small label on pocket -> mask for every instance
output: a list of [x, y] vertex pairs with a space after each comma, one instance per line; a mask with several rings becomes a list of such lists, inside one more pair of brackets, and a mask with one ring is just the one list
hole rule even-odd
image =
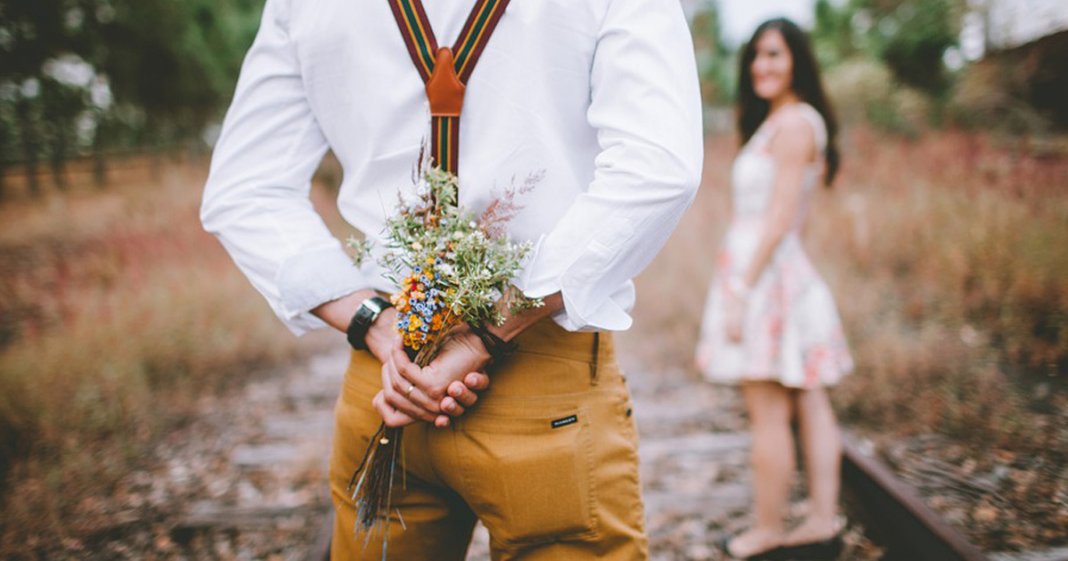
[[558, 419], [551, 421], [551, 427], [554, 429], [558, 428], [572, 424], [577, 423], [578, 420], [577, 415], [570, 415], [570, 416]]

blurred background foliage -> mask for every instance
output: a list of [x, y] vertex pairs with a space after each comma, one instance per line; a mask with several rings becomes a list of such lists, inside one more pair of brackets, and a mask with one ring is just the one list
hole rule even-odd
[[[1063, 69], [1068, 67], [1068, 32], [1057, 33], [1021, 47], [998, 49], [983, 38], [983, 52], [966, 57], [960, 41], [964, 21], [978, 17], [986, 33], [998, 23], [989, 21], [986, 0], [817, 0], [810, 37], [824, 73], [825, 83], [840, 115], [848, 123], [870, 123], [883, 130], [914, 136], [931, 127], [961, 126], [1014, 134], [1041, 135], [1068, 129], [1068, 85]], [[733, 101], [738, 51], [724, 42], [718, 3], [706, 0], [696, 3], [693, 26], [705, 101], [709, 106], [727, 106]]]
[[56, 187], [64, 188], [64, 164], [71, 157], [91, 155], [98, 159], [98, 182], [103, 183], [108, 153], [153, 147], [203, 149], [231, 95], [241, 61], [256, 32], [262, 7], [261, 0], [6, 0], [0, 4], [0, 132], [0, 166], [25, 165], [31, 193], [40, 191], [35, 179], [38, 162], [49, 162]]
[[[263, 0], [3, 0], [0, 4], [0, 182], [10, 168], [22, 168], [30, 195], [41, 192], [38, 168], [49, 169], [55, 188], [66, 188], [65, 166], [73, 158], [91, 159], [97, 184], [105, 184], [110, 155], [148, 149], [205, 152], [214, 140], [244, 54], [255, 35]], [[1068, 64], [1065, 34], [1042, 40], [1050, 44], [965, 58], [959, 45], [963, 21], [984, 15], [985, 0], [817, 0], [811, 34], [830, 92], [846, 122], [869, 122], [882, 129], [914, 136], [927, 127], [957, 125], [998, 129], [1017, 134], [1039, 134], [1068, 126], [1068, 85], [1058, 69]], [[713, 0], [689, 1], [704, 98], [710, 108], [730, 106], [734, 93], [738, 47], [724, 40], [719, 5]], [[711, 128], [723, 128], [731, 121], [721, 109], [710, 121]]]

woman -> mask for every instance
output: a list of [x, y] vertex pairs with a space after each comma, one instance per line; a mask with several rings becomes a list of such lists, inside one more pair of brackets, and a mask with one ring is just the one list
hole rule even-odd
[[[719, 546], [731, 557], [741, 559], [834, 559], [841, 548], [837, 511], [841, 439], [825, 388], [836, 383], [853, 368], [831, 293], [807, 257], [799, 237], [813, 191], [821, 181], [830, 186], [838, 168], [838, 152], [835, 143], [836, 123], [823, 90], [814, 58], [804, 33], [788, 19], [773, 19], [759, 26], [745, 49], [740, 63], [738, 126], [743, 146], [733, 166], [733, 217], [708, 297], [696, 363], [710, 381], [740, 384], [753, 434], [752, 459], [755, 525], [741, 534], [724, 539]], [[783, 522], [795, 465], [791, 420], [797, 419], [810, 496], [807, 517], [789, 532]]]

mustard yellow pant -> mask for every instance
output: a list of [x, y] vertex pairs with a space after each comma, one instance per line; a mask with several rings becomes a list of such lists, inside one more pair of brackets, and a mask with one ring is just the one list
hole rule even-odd
[[[520, 350], [501, 368], [491, 372], [491, 386], [472, 409], [444, 430], [421, 423], [405, 428], [402, 443], [406, 481], [394, 488], [393, 502], [397, 507], [389, 525], [388, 558], [392, 561], [463, 561], [477, 519], [489, 529], [493, 560], [565, 561], [601, 560], [632, 561], [648, 558], [638, 471], [637, 438], [629, 395], [622, 374], [615, 361], [610, 334], [568, 333], [549, 321], [541, 322], [517, 338]], [[336, 429], [330, 468], [330, 484], [336, 512], [331, 561], [381, 560], [382, 534], [354, 536], [355, 509], [346, 486], [380, 420], [370, 402], [380, 388], [380, 363], [367, 352], [354, 352], [336, 408]]]

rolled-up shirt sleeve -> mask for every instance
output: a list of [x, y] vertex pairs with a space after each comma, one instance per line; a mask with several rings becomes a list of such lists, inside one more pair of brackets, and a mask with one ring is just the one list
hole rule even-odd
[[321, 304], [370, 285], [352, 264], [340, 242], [332, 236], [310, 201], [311, 178], [328, 146], [305, 95], [300, 66], [288, 34], [289, 0], [267, 0], [259, 32], [245, 59], [235, 93], [216, 146], [201, 208], [201, 220], [206, 231], [216, 235], [233, 259], [290, 330], [297, 334], [326, 325], [309, 311]]
[[696, 193], [702, 171], [703, 145], [701, 107], [695, 61], [689, 30], [679, 3], [673, 0], [614, 0], [609, 3], [600, 32], [593, 60], [591, 78], [591, 102], [586, 118], [597, 131], [600, 152], [596, 159], [594, 177], [586, 193], [580, 194], [561, 220], [538, 243], [519, 287], [529, 296], [543, 296], [561, 291], [565, 308], [555, 320], [568, 330], [625, 330], [633, 323], [623, 303], [633, 299], [629, 281], [647, 266], [666, 241]]

